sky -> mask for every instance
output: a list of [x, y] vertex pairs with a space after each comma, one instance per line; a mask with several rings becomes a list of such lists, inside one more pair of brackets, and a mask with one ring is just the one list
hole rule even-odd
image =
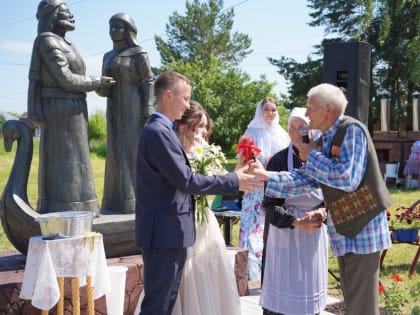
[[[224, 0], [224, 8], [234, 8], [234, 19], [233, 31], [247, 34], [252, 40], [252, 53], [238, 66], [256, 80], [265, 75], [267, 80], [276, 84], [273, 91], [276, 95], [288, 93], [285, 79], [276, 72], [277, 68], [269, 63], [267, 56], [277, 59], [283, 56], [302, 62], [315, 50], [313, 46], [320, 43], [324, 35], [323, 28], [309, 27], [310, 18], [306, 0]], [[86, 64], [86, 75], [101, 75], [102, 55], [113, 47], [108, 32], [109, 18], [116, 13], [123, 12], [131, 16], [135, 21], [138, 31], [137, 38], [141, 46], [148, 52], [152, 68], [160, 66], [160, 56], [155, 46], [154, 34], [166, 39], [165, 26], [169, 22], [169, 18], [175, 11], [181, 15], [185, 15], [185, 0], [66, 0], [68, 5], [76, 20], [76, 30], [67, 33], [67, 37], [71, 40], [83, 57]], [[35, 16], [39, 0], [22, 0], [6, 1], [0, 2], [0, 110], [20, 114], [26, 112], [27, 104], [28, 72], [33, 42], [37, 34], [37, 21]], [[106, 108], [106, 99], [98, 96], [93, 92], [89, 92], [87, 98], [89, 114]]]

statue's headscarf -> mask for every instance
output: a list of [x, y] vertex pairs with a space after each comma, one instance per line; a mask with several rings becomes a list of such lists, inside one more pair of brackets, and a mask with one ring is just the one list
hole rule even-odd
[[129, 44], [129, 46], [139, 46], [138, 42], [137, 41], [137, 28], [134, 21], [130, 16], [125, 13], [117, 13], [110, 18], [109, 23], [114, 20], [118, 20], [123, 22], [128, 30], [128, 32], [126, 32], [126, 39]]
[[39, 4], [37, 10], [36, 17], [39, 23], [38, 24], [38, 34], [51, 31], [54, 25], [56, 17], [56, 14], [52, 14], [60, 5], [65, 3], [65, 1], [63, 0], [42, 0]]

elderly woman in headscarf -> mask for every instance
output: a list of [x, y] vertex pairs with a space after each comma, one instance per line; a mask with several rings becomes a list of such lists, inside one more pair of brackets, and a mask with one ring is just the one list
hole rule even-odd
[[[327, 230], [326, 225], [322, 223], [326, 217], [326, 212], [323, 206], [323, 196], [320, 188], [295, 197], [289, 197], [284, 199], [264, 197], [263, 202], [267, 218], [264, 233], [268, 236], [265, 246], [265, 253], [261, 304], [264, 310], [264, 315], [288, 314], [311, 315], [320, 313], [326, 304], [327, 289], [328, 247]], [[309, 121], [305, 114], [306, 108], [295, 107], [290, 114], [288, 121], [288, 132], [292, 143], [285, 149], [275, 154], [269, 162], [266, 169], [270, 171], [289, 171], [293, 169], [302, 167], [304, 163], [300, 158], [296, 145], [303, 141], [301, 131], [309, 128]], [[314, 138], [321, 133], [310, 129], [309, 137]]]
[[135, 182], [137, 145], [145, 123], [153, 111], [153, 77], [147, 52], [136, 41], [137, 29], [133, 19], [125, 13], [118, 13], [111, 17], [109, 23], [109, 33], [113, 43], [113, 49], [105, 54], [103, 58], [103, 75], [115, 77], [117, 83], [112, 88], [97, 90], [99, 95], [108, 97], [107, 102], [107, 141], [105, 175], [103, 197], [101, 209], [124, 213], [134, 213], [135, 205], [134, 186]]
[[[244, 192], [242, 203], [239, 237], [239, 246], [248, 250], [248, 273], [250, 281], [260, 281], [261, 275], [262, 254], [263, 246], [263, 233], [265, 217], [265, 213], [261, 205], [264, 193], [264, 188], [262, 187], [253, 193]], [[279, 124], [278, 104], [276, 100], [270, 97], [267, 97], [257, 104], [255, 115], [244, 134], [243, 137], [251, 138], [256, 146], [261, 149], [261, 153], [257, 157], [261, 162], [265, 166], [273, 154], [288, 146], [290, 142], [288, 134]]]
[[38, 35], [34, 42], [29, 74], [28, 101], [28, 116], [31, 121], [41, 126], [40, 151], [38, 189], [39, 193], [38, 208], [39, 212], [51, 212], [73, 210], [90, 210], [98, 213], [99, 209], [94, 184], [90, 161], [88, 141], [88, 116], [86, 98], [86, 92], [100, 88], [110, 86], [116, 82], [110, 77], [85, 76], [85, 63], [73, 44], [65, 36], [66, 32], [74, 30], [74, 19], [64, 0], [44, 0], [39, 3], [36, 16], [38, 20]]

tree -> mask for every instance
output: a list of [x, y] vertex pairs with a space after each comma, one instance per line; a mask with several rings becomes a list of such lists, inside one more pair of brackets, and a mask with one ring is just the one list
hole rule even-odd
[[308, 24], [311, 26], [325, 26], [325, 32], [328, 34], [337, 34], [344, 40], [370, 41], [370, 31], [373, 19], [374, 5], [375, 0], [359, 0], [355, 1], [339, 0], [308, 0], [308, 7], [314, 10], [310, 14], [312, 21]]
[[226, 67], [214, 56], [209, 56], [207, 63], [196, 59], [186, 63], [182, 60], [176, 61], [166, 65], [168, 70], [173, 70], [184, 74], [191, 79], [193, 87], [192, 98], [196, 100], [202, 104], [208, 112], [213, 122], [213, 131], [210, 140], [220, 145], [227, 155], [232, 156], [235, 152], [236, 144], [254, 115], [257, 102], [269, 95], [275, 97], [270, 93], [274, 85], [264, 79], [264, 77], [256, 81], [252, 81], [249, 75], [236, 68]]
[[[359, 0], [355, 1], [339, 0], [308, 0], [308, 5], [313, 11], [309, 14], [312, 18], [310, 26], [325, 26], [325, 35], [336, 36], [328, 41], [365, 41], [372, 45], [372, 65], [370, 123], [372, 123], [372, 118], [379, 117], [379, 99], [377, 91], [382, 88], [388, 90], [391, 94], [392, 117], [393, 129], [401, 128], [401, 121], [412, 122], [410, 110], [407, 117], [402, 115], [410, 95], [418, 86], [420, 71], [419, 49], [420, 45], [419, 27], [420, 11], [416, 0]], [[318, 68], [307, 62], [302, 64], [292, 63], [295, 61], [280, 58], [279, 60], [272, 59], [272, 63], [279, 67], [279, 72], [292, 82], [289, 90], [292, 99], [287, 101], [288, 104], [303, 96], [298, 86], [303, 82], [295, 80], [295, 76], [289, 70], [293, 68], [307, 67], [305, 76], [315, 78], [320, 75], [322, 68]]]
[[106, 119], [105, 115], [102, 110], [98, 110], [92, 115], [90, 115], [88, 128], [88, 132], [90, 152], [102, 157], [106, 157]]
[[322, 59], [313, 60], [308, 56], [306, 63], [299, 63], [291, 58], [282, 57], [279, 59], [268, 58], [271, 63], [279, 68], [278, 73], [284, 76], [287, 81], [290, 82], [288, 90], [289, 96], [284, 101], [284, 106], [289, 109], [298, 106], [304, 106], [306, 103], [306, 94], [310, 88], [318, 84], [322, 79]]
[[97, 110], [94, 114], [90, 116], [89, 122], [89, 126], [88, 130], [89, 134], [89, 140], [93, 139], [98, 140], [104, 140], [106, 137], [106, 120], [105, 116], [103, 112], [99, 110]]
[[189, 77], [193, 86], [192, 97], [205, 107], [214, 123], [211, 141], [221, 145], [226, 154], [233, 155], [235, 151], [235, 146], [254, 114], [257, 102], [266, 96], [273, 96], [271, 92], [274, 85], [270, 83], [262, 76], [259, 80], [253, 81], [248, 74], [235, 67], [251, 52], [249, 48], [251, 43], [249, 36], [232, 31], [234, 13], [233, 9], [223, 10], [223, 0], [209, 0], [203, 4], [195, 0], [186, 4], [186, 14], [182, 16], [176, 12], [169, 19], [166, 29], [168, 41], [166, 43], [161, 37], [155, 36], [157, 48], [161, 56], [162, 67], [158, 71], [169, 70], [175, 70]]
[[378, 14], [373, 25], [373, 36], [372, 41], [377, 49], [375, 51], [378, 57], [378, 63], [374, 65], [374, 74], [376, 78], [376, 86], [381, 87], [389, 91], [391, 95], [390, 103], [393, 109], [391, 112], [391, 127], [393, 130], [406, 131], [402, 129], [409, 127], [412, 121], [412, 112], [407, 110], [409, 100], [412, 92], [419, 88], [420, 66], [420, 57], [419, 53], [420, 41], [419, 31], [420, 27], [420, 8], [417, 0], [382, 0], [378, 9]]
[[233, 9], [223, 10], [223, 0], [211, 0], [202, 3], [198, 0], [191, 2], [187, 1], [186, 6], [186, 14], [183, 16], [175, 12], [169, 18], [169, 23], [166, 24], [166, 32], [168, 40], [165, 42], [161, 37], [155, 36], [156, 45], [161, 57], [161, 63], [164, 65], [176, 60], [183, 60], [188, 62], [196, 58], [201, 60], [207, 63], [209, 56], [216, 56], [221, 62], [231, 66], [236, 66], [250, 53], [251, 39], [245, 34], [236, 32], [232, 32], [234, 12]]

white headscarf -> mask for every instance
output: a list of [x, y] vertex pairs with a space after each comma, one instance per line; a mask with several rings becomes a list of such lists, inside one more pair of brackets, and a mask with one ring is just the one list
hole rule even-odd
[[252, 138], [257, 146], [262, 150], [260, 157], [263, 157], [264, 161], [262, 161], [265, 166], [272, 155], [285, 148], [289, 145], [290, 141], [288, 133], [280, 126], [279, 121], [279, 116], [277, 111], [275, 117], [271, 124], [269, 124], [264, 120], [262, 110], [263, 107], [262, 102], [264, 101], [260, 101], [257, 105], [254, 118], [252, 120], [249, 124], [244, 136]]
[[[294, 107], [292, 111], [289, 116], [288, 121], [288, 128], [290, 128], [290, 124], [292, 119], [294, 118], [298, 118], [305, 122], [308, 127], [310, 122], [308, 117], [306, 115], [305, 117], [306, 111], [307, 109], [303, 107]], [[311, 130], [312, 134], [312, 138], [316, 140], [317, 139], [322, 135], [321, 131], [317, 129], [313, 129]]]
[[299, 118], [302, 120], [309, 126], [309, 118], [305, 116], [306, 110], [306, 108], [300, 107], [294, 107], [292, 111], [289, 116], [288, 121], [288, 126], [290, 129], [290, 123], [293, 118]]

